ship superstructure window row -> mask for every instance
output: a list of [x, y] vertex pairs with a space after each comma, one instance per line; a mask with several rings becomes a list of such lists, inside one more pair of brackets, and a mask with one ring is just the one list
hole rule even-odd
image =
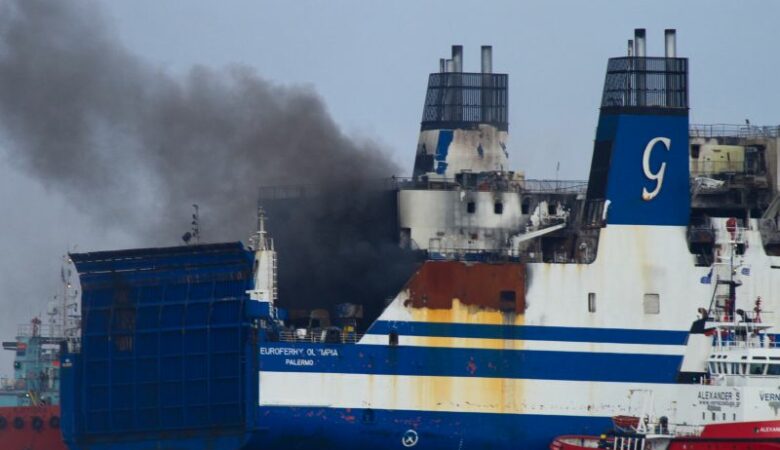
[[[770, 357], [768, 361], [766, 356], [755, 356], [750, 358], [750, 362], [741, 362], [713, 361], [709, 362], [709, 371], [714, 374], [731, 375], [772, 376], [780, 376], [780, 357]], [[725, 359], [727, 355], [713, 355], [710, 359]], [[749, 358], [743, 356], [742, 359], [745, 360]]]
[[596, 311], [596, 293], [591, 292], [589, 293], [588, 294], [588, 312], [591, 313], [595, 313]]
[[643, 310], [645, 314], [660, 314], [660, 298], [659, 294], [655, 293], [645, 293], [643, 299]]

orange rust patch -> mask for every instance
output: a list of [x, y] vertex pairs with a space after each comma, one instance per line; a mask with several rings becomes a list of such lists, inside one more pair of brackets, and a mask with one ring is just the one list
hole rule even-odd
[[478, 263], [471, 264], [453, 261], [428, 261], [414, 274], [405, 287], [409, 292], [409, 298], [405, 304], [414, 308], [452, 309], [454, 299], [458, 299], [462, 304], [521, 314], [525, 311], [525, 265], [518, 263], [502, 263], [498, 264]]

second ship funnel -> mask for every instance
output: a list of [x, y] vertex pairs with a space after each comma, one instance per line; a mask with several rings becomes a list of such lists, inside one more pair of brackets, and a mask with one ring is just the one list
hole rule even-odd
[[430, 74], [424, 108], [414, 170], [414, 178], [425, 176], [443, 178], [452, 178], [463, 171], [475, 173], [506, 170], [508, 154], [506, 150], [508, 135], [507, 74], [492, 74], [492, 48], [484, 45], [481, 51], [482, 59], [481, 63], [482, 73], [463, 73], [463, 48], [457, 45], [452, 48], [452, 58], [440, 60], [440, 72]]

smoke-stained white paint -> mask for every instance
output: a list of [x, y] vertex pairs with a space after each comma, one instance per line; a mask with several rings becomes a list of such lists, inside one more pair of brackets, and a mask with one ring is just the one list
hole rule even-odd
[[261, 371], [259, 378], [259, 406], [292, 406], [355, 409], [371, 408], [375, 409], [497, 414], [521, 414], [608, 417], [623, 414], [637, 414], [642, 406], [652, 398], [652, 413], [656, 416], [667, 416], [672, 424], [698, 425], [722, 422], [777, 419], [780, 414], [766, 394], [777, 391], [766, 388], [742, 388], [696, 385], [516, 379], [503, 379], [472, 377], [453, 377], [316, 373], [298, 373]]
[[[445, 146], [446, 154], [444, 161], [447, 167], [444, 172], [436, 175], [451, 179], [462, 172], [478, 173], [509, 170], [507, 146], [508, 142], [508, 133], [490, 125], [480, 124], [477, 129], [465, 129], [443, 130], [453, 133], [452, 140]], [[416, 153], [434, 156], [434, 172], [437, 166], [436, 154], [440, 144], [439, 140], [442, 139], [440, 130], [424, 130], [420, 132]]]

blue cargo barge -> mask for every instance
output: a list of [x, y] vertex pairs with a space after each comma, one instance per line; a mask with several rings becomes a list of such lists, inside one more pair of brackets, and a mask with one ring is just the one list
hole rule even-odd
[[[72, 343], [63, 357], [63, 433], [70, 448], [193, 448], [238, 449], [247, 440], [256, 408], [258, 365], [256, 318], [261, 311], [250, 310], [247, 293], [252, 287], [253, 254], [238, 243], [102, 252], [70, 255], [80, 274], [82, 290], [82, 337], [80, 344]], [[142, 447], [130, 442], [145, 442]]]

